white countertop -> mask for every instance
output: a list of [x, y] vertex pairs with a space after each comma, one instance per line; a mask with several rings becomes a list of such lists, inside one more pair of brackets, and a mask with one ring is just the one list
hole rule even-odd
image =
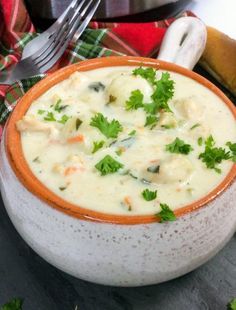
[[187, 9], [192, 11], [208, 25], [213, 27], [225, 33], [232, 38], [236, 40], [236, 0], [193, 0], [193, 2], [187, 6]]

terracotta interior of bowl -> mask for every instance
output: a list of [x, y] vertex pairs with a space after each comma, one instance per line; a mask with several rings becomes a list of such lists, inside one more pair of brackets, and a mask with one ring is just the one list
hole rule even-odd
[[[17, 177], [24, 185], [27, 189], [51, 206], [67, 214], [82, 219], [103, 222], [122, 224], [136, 224], [156, 222], [157, 218], [153, 215], [148, 215], [132, 216], [107, 214], [89, 210], [77, 205], [68, 202], [59, 197], [51, 191], [34, 176], [24, 157], [22, 148], [20, 135], [15, 126], [16, 122], [22, 118], [28, 109], [31, 103], [53, 86], [67, 78], [76, 71], [87, 71], [104, 67], [117, 66], [149, 66], [157, 69], [161, 69], [178, 73], [186, 76], [205, 86], [221, 98], [231, 111], [236, 120], [236, 109], [231, 101], [215, 86], [207, 80], [199, 75], [193, 72], [170, 63], [162, 62], [158, 60], [138, 57], [126, 57], [111, 57], [89, 60], [66, 67], [48, 76], [31, 88], [19, 102], [11, 115], [6, 127], [6, 148], [9, 161]], [[209, 193], [200, 199], [186, 206], [179, 208], [174, 212], [176, 216], [180, 216], [204, 206], [224, 191], [235, 178], [236, 174], [236, 165], [233, 165], [230, 171], [221, 183]]]

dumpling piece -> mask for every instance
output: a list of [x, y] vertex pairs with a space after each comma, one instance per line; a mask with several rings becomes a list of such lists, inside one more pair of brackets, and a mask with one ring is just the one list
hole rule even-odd
[[176, 156], [171, 156], [162, 161], [160, 161], [160, 163], [157, 169], [151, 169], [150, 167], [146, 169], [144, 177], [147, 180], [151, 182], [158, 183], [180, 183], [184, 182], [189, 179], [193, 172], [193, 166], [191, 162], [183, 155], [174, 155]]
[[146, 80], [141, 77], [138, 76], [128, 75], [123, 74], [113, 79], [109, 86], [107, 87], [106, 94], [106, 99], [108, 103], [121, 106], [125, 106], [126, 101], [128, 101], [132, 92], [139, 89], [144, 96], [144, 102], [150, 102], [151, 96], [153, 92], [153, 90], [151, 86]]
[[174, 106], [178, 113], [184, 118], [188, 120], [195, 119], [193, 120], [197, 120], [201, 119], [204, 113], [204, 108], [201, 102], [200, 98], [199, 98], [195, 96], [191, 96], [193, 97], [184, 98], [177, 100], [174, 102]]

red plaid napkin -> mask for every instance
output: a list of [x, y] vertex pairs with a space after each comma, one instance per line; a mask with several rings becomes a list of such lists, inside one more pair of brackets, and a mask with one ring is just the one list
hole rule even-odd
[[[157, 57], [158, 52], [167, 27], [175, 20], [173, 19], [147, 23], [102, 23], [92, 22], [86, 30], [79, 41], [69, 45], [63, 56], [50, 71], [51, 72], [72, 63], [91, 58], [108, 56], [113, 55], [129, 55], [151, 57]], [[9, 68], [20, 60], [22, 51], [26, 44], [37, 35], [37, 34], [25, 7], [23, 0], [0, 0], [0, 72]], [[39, 76], [17, 82], [10, 86], [6, 86], [0, 85], [0, 125], [0, 138], [3, 125], [7, 118], [19, 99], [24, 95], [24, 93], [43, 77]], [[189, 11], [181, 15], [192, 15]]]

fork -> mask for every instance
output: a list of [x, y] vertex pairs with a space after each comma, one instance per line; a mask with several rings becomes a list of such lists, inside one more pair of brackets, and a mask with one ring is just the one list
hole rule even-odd
[[37, 48], [31, 45], [31, 52], [29, 52], [26, 58], [21, 59], [13, 69], [13, 70], [6, 74], [2, 74], [0, 77], [0, 84], [11, 84], [17, 80], [30, 77], [44, 73], [52, 67], [63, 54], [68, 44], [77, 31], [77, 38], [82, 34], [95, 12], [101, 0], [83, 0], [78, 3], [78, 0], [74, 0], [68, 8], [55, 24], [50, 27], [50, 29], [43, 34], [43, 42], [42, 44], [39, 38], [36, 42]]

